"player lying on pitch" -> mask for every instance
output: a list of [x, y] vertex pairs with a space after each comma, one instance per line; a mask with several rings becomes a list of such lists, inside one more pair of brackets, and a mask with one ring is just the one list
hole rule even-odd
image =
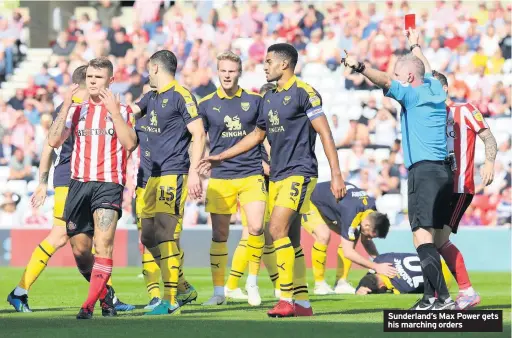
[[[329, 288], [324, 279], [327, 246], [330, 239], [330, 229], [342, 237], [339, 251], [343, 250], [338, 261], [338, 271], [337, 289], [341, 289], [339, 293], [354, 293], [354, 289], [345, 281], [352, 262], [376, 271], [384, 276], [393, 277], [397, 271], [390, 263], [372, 261], [360, 255], [355, 249], [356, 244], [359, 239], [370, 257], [374, 258], [379, 255], [372, 238], [385, 238], [389, 230], [390, 224], [388, 216], [376, 211], [375, 199], [371, 197], [363, 190], [346, 181], [347, 194], [337, 203], [330, 189], [330, 181], [317, 184], [311, 196], [310, 211], [302, 215], [302, 225], [307, 232], [315, 236], [317, 240], [312, 251], [313, 268], [316, 283], [315, 294], [328, 294], [317, 292], [324, 288], [323, 284]], [[325, 239], [324, 244], [317, 242], [320, 238]]]
[[[417, 254], [411, 253], [386, 253], [378, 256], [374, 259], [374, 263], [387, 263], [392, 265], [397, 269], [397, 274], [391, 278], [378, 273], [370, 269], [368, 273], [360, 280], [356, 290], [356, 295], [362, 295], [392, 292], [394, 294], [406, 294], [423, 293], [424, 285], [424, 281], [419, 258]], [[449, 288], [451, 280], [451, 275], [446, 263], [442, 260], [442, 270], [445, 281]]]

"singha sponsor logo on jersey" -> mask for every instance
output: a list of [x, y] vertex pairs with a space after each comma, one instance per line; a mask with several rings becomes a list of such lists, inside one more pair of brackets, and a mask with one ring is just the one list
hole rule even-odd
[[268, 115], [269, 120], [271, 127], [268, 129], [269, 133], [277, 133], [282, 132], [285, 130], [283, 126], [280, 123], [279, 115], [277, 110], [269, 110]]
[[224, 122], [228, 131], [223, 132], [222, 135], [223, 138], [230, 137], [239, 137], [244, 136], [246, 135], [246, 131], [242, 129], [242, 124], [241, 124], [239, 116], [235, 116], [231, 118], [230, 116], [226, 115], [224, 119]]

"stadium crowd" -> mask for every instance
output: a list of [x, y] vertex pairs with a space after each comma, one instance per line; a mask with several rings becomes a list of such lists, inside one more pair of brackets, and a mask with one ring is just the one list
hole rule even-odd
[[[216, 55], [229, 48], [242, 57], [244, 68], [241, 86], [255, 91], [264, 83], [262, 63], [267, 47], [275, 42], [290, 42], [301, 53], [296, 72], [307, 80], [312, 72], [319, 70], [335, 81], [340, 93], [333, 94], [364, 93], [356, 104], [333, 104], [326, 110], [340, 155], [340, 162], [345, 179], [368, 191], [371, 196], [404, 195], [407, 172], [403, 164], [398, 118], [401, 108], [378, 92], [362, 75], [339, 65], [344, 49], [384, 71], [392, 71], [397, 58], [409, 51], [403, 31], [403, 15], [411, 11], [409, 3], [388, 1], [385, 10], [377, 12], [375, 3], [329, 2], [322, 6], [296, 1], [285, 11], [275, 1], [268, 11], [262, 11], [258, 3], [251, 3], [242, 10], [234, 4], [226, 16], [221, 16], [209, 1], [197, 1], [194, 16], [180, 4], [169, 6], [169, 2], [150, 2], [139, 0], [134, 3], [137, 18], [130, 26], [122, 26], [120, 18], [120, 3], [116, 1], [90, 1], [97, 11], [97, 22], [87, 14], [71, 18], [52, 44], [53, 55], [37, 74], [29, 78], [27, 88], [17, 90], [15, 95], [6, 102], [0, 101], [0, 152], [1, 180], [32, 182], [37, 176], [33, 167], [38, 165], [41, 150], [52, 121], [51, 113], [62, 100], [62, 95], [70, 84], [72, 71], [95, 57], [108, 56], [115, 66], [115, 82], [111, 87], [113, 91], [122, 94], [126, 103], [132, 103], [140, 97], [148, 76], [146, 64], [150, 55], [160, 49], [170, 49], [178, 58], [177, 79], [200, 99], [217, 89]], [[494, 182], [485, 189], [476, 176], [477, 194], [461, 225], [511, 225], [511, 129], [502, 129], [511, 116], [511, 89], [504, 75], [511, 73], [511, 5], [504, 7], [500, 1], [468, 7], [461, 1], [452, 2], [436, 1], [435, 10], [417, 10], [417, 26], [424, 28], [420, 35], [425, 37], [421, 44], [434, 69], [447, 74], [450, 85], [449, 95], [454, 102], [469, 101], [476, 105], [493, 127], [502, 127], [495, 133], [499, 147]], [[26, 195], [8, 188], [1, 197], [0, 226], [50, 224], [52, 206], [30, 211]], [[19, 53], [22, 27], [29, 21], [15, 10], [11, 19], [0, 18], [0, 76], [11, 74]], [[192, 201], [187, 202], [184, 221], [185, 227], [210, 223], [203, 204]], [[136, 163], [134, 164], [125, 193], [123, 223], [134, 223], [132, 204]], [[408, 225], [407, 210], [405, 205], [395, 217], [394, 225]], [[241, 219], [236, 215], [231, 222], [238, 223]], [[333, 96], [332, 91], [326, 90], [325, 96]]]

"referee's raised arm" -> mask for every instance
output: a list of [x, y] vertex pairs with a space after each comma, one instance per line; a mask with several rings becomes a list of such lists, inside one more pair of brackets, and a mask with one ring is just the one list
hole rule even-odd
[[[423, 298], [411, 308], [417, 310], [429, 310], [454, 309], [455, 305], [450, 296], [443, 277], [440, 256], [433, 242], [436, 229], [442, 230], [449, 220], [450, 211], [449, 206], [453, 189], [453, 176], [447, 151], [446, 128], [446, 96], [439, 82], [429, 74], [425, 74], [425, 66], [421, 59], [411, 53], [398, 59], [392, 75], [373, 69], [369, 66], [357, 61], [354, 57], [348, 55], [342, 60], [343, 64], [362, 74], [375, 84], [384, 90], [385, 96], [390, 97], [399, 102], [402, 108], [400, 115], [404, 161], [408, 171], [408, 206], [410, 223], [413, 233], [413, 241], [420, 258], [423, 274], [426, 279]], [[416, 44], [410, 47], [417, 50], [420, 47]]]

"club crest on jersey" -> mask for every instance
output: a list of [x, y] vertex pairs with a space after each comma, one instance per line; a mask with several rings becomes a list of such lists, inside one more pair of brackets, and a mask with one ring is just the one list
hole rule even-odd
[[477, 111], [479, 110], [474, 110], [472, 113], [474, 117], [477, 121], [481, 122], [483, 121], [483, 117], [481, 113], [481, 112]]
[[449, 118], [447, 121], [447, 124], [450, 125], [454, 125], [455, 123], [453, 118]]
[[282, 105], [287, 105], [290, 101], [291, 100], [291, 96], [285, 96], [282, 103], [284, 104]]
[[248, 111], [250, 107], [250, 103], [248, 102], [241, 102], [241, 107], [243, 111]]
[[76, 224], [71, 221], [70, 220], [67, 224], [67, 230], [71, 231], [75, 231], [77, 228]]
[[163, 99], [162, 104], [162, 108], [165, 108], [168, 102], [168, 99]]

